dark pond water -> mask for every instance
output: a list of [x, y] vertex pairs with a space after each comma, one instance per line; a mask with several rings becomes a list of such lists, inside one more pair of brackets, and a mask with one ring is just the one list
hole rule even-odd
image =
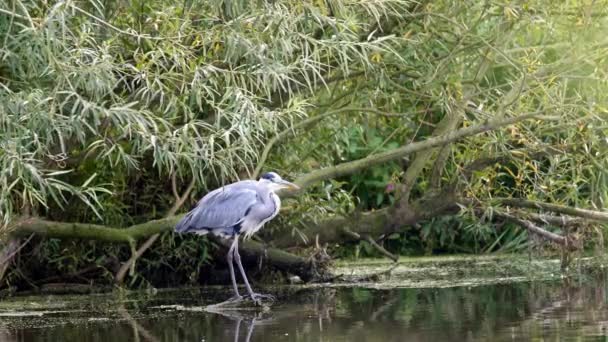
[[433, 341], [509, 341], [532, 340], [545, 341], [568, 340], [608, 340], [608, 319], [607, 282], [605, 276], [576, 281], [526, 282], [502, 284], [440, 288], [411, 288], [384, 290], [351, 287], [290, 290], [289, 294], [279, 292], [279, 301], [268, 313], [248, 310], [217, 313], [203, 312], [203, 306], [215, 299], [211, 292], [196, 290], [162, 291], [153, 295], [101, 295], [77, 297], [38, 297], [10, 299], [0, 311], [0, 341], [267, 341], [346, 341], [350, 342]]

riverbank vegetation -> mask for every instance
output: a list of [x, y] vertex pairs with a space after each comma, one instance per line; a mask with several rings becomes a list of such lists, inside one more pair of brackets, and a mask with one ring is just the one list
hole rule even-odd
[[228, 278], [221, 260], [226, 242], [210, 237], [176, 236], [171, 228], [207, 191], [238, 179], [255, 178], [263, 171], [273, 170], [303, 187], [302, 192], [282, 194], [284, 206], [280, 217], [267, 226], [257, 240], [241, 245], [248, 263], [300, 276], [304, 280], [332, 279], [324, 267], [331, 259], [448, 253], [526, 252], [529, 247], [562, 253], [565, 266], [571, 252], [604, 249], [608, 176], [606, 119], [608, 115], [607, 56], [608, 5], [603, 1], [416, 1], [394, 0], [368, 1], [141, 1], [124, 2], [109, 0], [44, 1], [9, 0], [0, 4], [0, 224], [2, 235], [0, 274], [3, 288], [25, 290], [51, 283], [122, 284], [129, 287], [164, 286], [225, 282]]

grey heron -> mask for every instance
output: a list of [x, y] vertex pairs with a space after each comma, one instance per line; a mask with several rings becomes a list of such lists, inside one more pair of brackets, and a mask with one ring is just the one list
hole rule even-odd
[[262, 299], [272, 299], [272, 296], [254, 293], [250, 285], [241, 261], [238, 250], [239, 236], [243, 235], [245, 239], [249, 238], [265, 224], [276, 216], [280, 210], [281, 200], [274, 192], [283, 188], [300, 189], [297, 185], [284, 180], [276, 172], [269, 172], [262, 175], [258, 181], [252, 180], [244, 180], [227, 185], [212, 191], [205, 195], [198, 203], [175, 227], [176, 233], [192, 233], [202, 235], [210, 233], [225, 238], [232, 238], [233, 241], [228, 251], [227, 258], [232, 284], [235, 295], [229, 302], [239, 301], [243, 299], [238, 290], [233, 263], [235, 261], [242, 277], [251, 300], [260, 305]]

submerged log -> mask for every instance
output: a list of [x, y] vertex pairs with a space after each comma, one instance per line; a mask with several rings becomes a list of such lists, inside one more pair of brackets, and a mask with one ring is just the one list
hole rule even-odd
[[[260, 261], [260, 260], [274, 267], [283, 272], [293, 274], [298, 276], [303, 280], [309, 282], [323, 280], [332, 277], [329, 270], [327, 262], [318, 260], [314, 255], [308, 258], [303, 257], [275, 248], [265, 246], [262, 244], [251, 240], [247, 240], [240, 243], [239, 248], [239, 252], [241, 256], [246, 262], [253, 263]], [[209, 239], [219, 245], [227, 251], [230, 248], [231, 240], [224, 239], [210, 235]]]

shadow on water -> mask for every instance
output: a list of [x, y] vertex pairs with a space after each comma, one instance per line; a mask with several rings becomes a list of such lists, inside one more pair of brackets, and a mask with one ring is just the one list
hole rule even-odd
[[605, 275], [574, 282], [523, 282], [519, 283], [420, 289], [416, 288], [381, 290], [361, 287], [301, 289], [280, 294], [278, 303], [270, 311], [248, 310], [207, 312], [204, 306], [215, 299], [212, 292], [199, 290], [162, 291], [154, 295], [118, 297], [108, 295], [100, 295], [81, 297], [52, 297], [18, 298], [4, 303], [0, 308], [0, 341], [245, 341], [249, 342], [266, 341], [383, 341], [505, 341], [539, 339], [552, 340], [570, 339], [605, 340], [608, 335], [608, 298], [606, 290], [607, 281]]

